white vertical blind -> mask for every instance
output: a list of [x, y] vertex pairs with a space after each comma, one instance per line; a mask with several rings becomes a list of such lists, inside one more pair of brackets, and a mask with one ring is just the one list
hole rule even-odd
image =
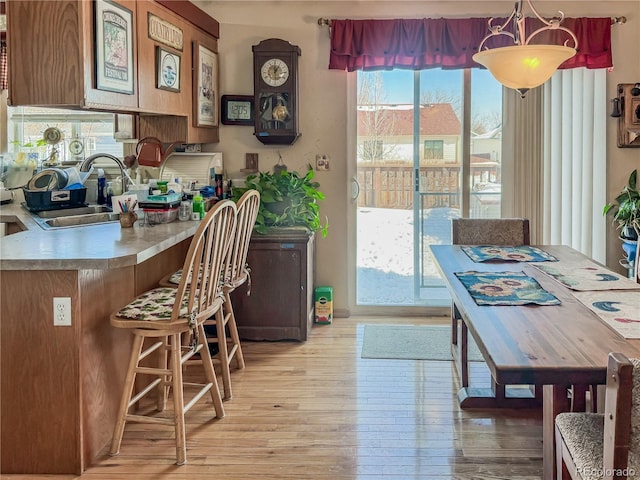
[[543, 239], [544, 244], [564, 244], [574, 248], [602, 263], [606, 262], [606, 220], [601, 210], [606, 201], [606, 121], [607, 117], [606, 80], [606, 69], [592, 70], [580, 68], [558, 71], [544, 86], [543, 160], [544, 166], [544, 179], [543, 214], [544, 218]]

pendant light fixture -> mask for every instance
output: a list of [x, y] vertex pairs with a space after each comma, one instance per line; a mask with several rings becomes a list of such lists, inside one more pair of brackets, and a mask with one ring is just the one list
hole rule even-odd
[[[577, 39], [573, 32], [560, 25], [564, 19], [564, 13], [559, 11], [560, 17], [547, 20], [541, 17], [529, 0], [526, 1], [533, 13], [544, 25], [527, 37], [525, 31], [525, 17], [523, 13], [523, 0], [518, 0], [509, 18], [501, 25], [493, 25], [493, 18], [489, 19], [488, 26], [490, 32], [481, 42], [477, 53], [473, 56], [473, 60], [486, 67], [495, 78], [506, 87], [517, 90], [523, 98], [529, 89], [539, 86], [549, 79], [562, 63], [575, 55], [578, 44]], [[573, 41], [573, 47], [568, 46], [569, 40], [562, 45], [530, 44], [531, 39], [538, 34], [548, 30], [561, 30], [568, 33]], [[499, 35], [505, 35], [513, 39], [515, 45], [482, 50], [488, 39]], [[513, 21], [513, 32], [505, 30], [509, 25]]]

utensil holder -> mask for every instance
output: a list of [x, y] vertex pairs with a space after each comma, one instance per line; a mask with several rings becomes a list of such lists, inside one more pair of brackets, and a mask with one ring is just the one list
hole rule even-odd
[[133, 227], [138, 218], [137, 214], [134, 212], [121, 212], [119, 218], [120, 224], [122, 228], [129, 228]]

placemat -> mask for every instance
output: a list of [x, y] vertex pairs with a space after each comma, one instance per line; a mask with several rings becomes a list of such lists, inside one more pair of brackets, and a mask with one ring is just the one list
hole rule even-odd
[[618, 290], [640, 290], [640, 285], [632, 280], [589, 261], [579, 262], [566, 262], [560, 261], [553, 264], [537, 264], [533, 266], [556, 280], [571, 290], [581, 291]]
[[595, 313], [606, 323], [626, 339], [640, 339], [640, 294], [636, 291], [602, 291], [578, 292], [574, 294], [577, 299]]
[[555, 257], [539, 248], [526, 245], [518, 246], [484, 246], [463, 246], [462, 250], [476, 263], [492, 261], [496, 262], [533, 262], [558, 261]]
[[470, 271], [468, 272], [454, 272], [478, 305], [525, 305], [529, 304], [546, 305], [558, 305], [562, 303], [554, 296], [542, 288], [536, 280], [521, 272], [484, 272]]

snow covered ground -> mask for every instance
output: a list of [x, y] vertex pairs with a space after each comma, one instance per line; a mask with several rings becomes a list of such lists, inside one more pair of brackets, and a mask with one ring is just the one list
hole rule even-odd
[[[421, 289], [421, 300], [414, 300], [414, 219], [412, 210], [370, 208], [358, 208], [357, 302], [363, 305], [411, 305], [425, 303], [425, 296], [446, 297], [446, 293], [440, 289]], [[436, 285], [440, 283], [438, 272], [432, 261], [428, 248], [428, 244], [443, 244], [450, 243], [450, 219], [457, 215], [457, 210], [446, 208], [426, 209], [420, 234], [424, 243], [422, 257], [424, 264], [423, 284]]]

